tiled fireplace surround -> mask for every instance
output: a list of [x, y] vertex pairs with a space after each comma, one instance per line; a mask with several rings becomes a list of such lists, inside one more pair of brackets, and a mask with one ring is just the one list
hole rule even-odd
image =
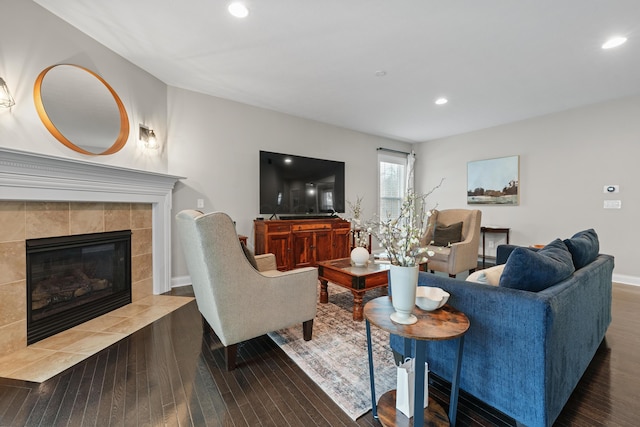
[[163, 293], [170, 289], [170, 237], [171, 191], [178, 177], [111, 166], [0, 148], [0, 356], [26, 347], [26, 266], [25, 243], [26, 239], [128, 229], [132, 229], [132, 299], [135, 301], [151, 294]]

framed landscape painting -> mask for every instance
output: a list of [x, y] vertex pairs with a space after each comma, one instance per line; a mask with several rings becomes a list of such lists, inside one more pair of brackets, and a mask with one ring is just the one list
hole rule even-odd
[[474, 161], [468, 162], [467, 173], [468, 182], [467, 189], [467, 204], [519, 205], [519, 156], [514, 156]]

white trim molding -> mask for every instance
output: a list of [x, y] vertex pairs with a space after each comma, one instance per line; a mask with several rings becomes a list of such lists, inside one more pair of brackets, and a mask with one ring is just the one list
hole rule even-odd
[[153, 222], [152, 226], [153, 252], [153, 293], [158, 294], [169, 291], [171, 287], [171, 213], [172, 191], [176, 182], [183, 177], [131, 169], [22, 151], [0, 147], [0, 200], [108, 202], [152, 203]]

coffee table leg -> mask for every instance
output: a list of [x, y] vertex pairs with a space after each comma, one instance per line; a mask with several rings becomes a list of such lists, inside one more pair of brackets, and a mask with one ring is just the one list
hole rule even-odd
[[321, 288], [320, 291], [320, 303], [328, 303], [328, 281], [323, 279], [320, 279]]
[[352, 289], [353, 298], [354, 296], [353, 313], [353, 321], [363, 321], [363, 292], [353, 291]]

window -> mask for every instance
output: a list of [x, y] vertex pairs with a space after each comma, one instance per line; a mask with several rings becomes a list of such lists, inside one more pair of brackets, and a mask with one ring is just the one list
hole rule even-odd
[[320, 196], [321, 211], [326, 212], [330, 212], [334, 210], [333, 197], [333, 189], [331, 188], [327, 189], [319, 188]]
[[381, 219], [398, 216], [406, 191], [407, 158], [403, 155], [397, 155], [386, 153], [379, 153], [378, 158], [379, 184], [379, 208], [378, 213]]

